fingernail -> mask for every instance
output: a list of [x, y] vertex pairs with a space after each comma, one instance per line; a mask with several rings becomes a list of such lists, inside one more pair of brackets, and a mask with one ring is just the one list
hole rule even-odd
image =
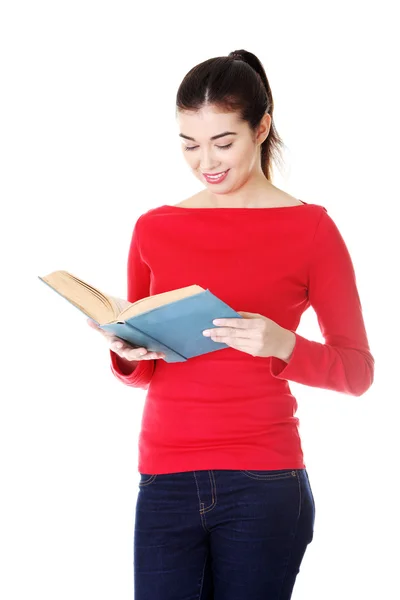
[[116, 348], [120, 348], [122, 347], [122, 343], [118, 342], [114, 344], [115, 349]]

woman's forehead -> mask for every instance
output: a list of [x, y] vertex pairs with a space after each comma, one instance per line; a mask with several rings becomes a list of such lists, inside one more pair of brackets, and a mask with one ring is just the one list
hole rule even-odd
[[196, 137], [196, 135], [208, 138], [209, 137], [219, 135], [227, 132], [236, 133], [243, 127], [243, 123], [238, 120], [237, 114], [232, 112], [228, 113], [224, 113], [209, 109], [202, 109], [199, 111], [191, 111], [179, 112], [177, 118], [178, 125], [180, 129], [180, 133], [187, 137]]

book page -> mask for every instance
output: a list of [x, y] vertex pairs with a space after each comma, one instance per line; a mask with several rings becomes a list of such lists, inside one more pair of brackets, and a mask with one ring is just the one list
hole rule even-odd
[[115, 306], [108, 296], [87, 283], [68, 272], [63, 270], [59, 270], [51, 273], [49, 275], [40, 278], [58, 293], [80, 309], [87, 315], [100, 324], [104, 324], [116, 318], [118, 314], [115, 310]]
[[190, 296], [204, 292], [204, 288], [195, 284], [196, 285], [187, 286], [147, 297], [137, 301], [134, 303], [128, 303], [128, 307], [123, 310], [119, 317], [121, 321], [125, 320], [170, 303], [172, 303]]
[[114, 318], [117, 319], [121, 313], [132, 305], [132, 303], [124, 299], [117, 297], [109, 295], [108, 297], [114, 307]]

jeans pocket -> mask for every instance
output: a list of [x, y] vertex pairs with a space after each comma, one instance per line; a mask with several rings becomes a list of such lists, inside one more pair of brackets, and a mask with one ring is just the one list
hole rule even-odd
[[157, 476], [157, 474], [146, 474], [140, 473], [140, 476], [139, 487], [143, 487], [152, 484], [155, 480]]
[[252, 479], [265, 481], [268, 480], [277, 480], [296, 477], [297, 475], [296, 470], [290, 469], [282, 469], [278, 470], [240, 470], [239, 472], [248, 477]]

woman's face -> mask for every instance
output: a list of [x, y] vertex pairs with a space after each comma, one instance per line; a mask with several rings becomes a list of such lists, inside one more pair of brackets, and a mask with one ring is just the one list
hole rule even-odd
[[[226, 113], [217, 112], [214, 107], [206, 107], [197, 112], [178, 112], [177, 119], [184, 158], [196, 177], [205, 185], [210, 192], [217, 194], [223, 194], [238, 189], [251, 178], [263, 175], [260, 162], [260, 148], [262, 143], [268, 135], [271, 119], [270, 115], [266, 113], [255, 136], [246, 122], [240, 121], [237, 114], [232, 112]], [[228, 171], [224, 179], [220, 182], [212, 183], [205, 178], [204, 174], [219, 174], [224, 171]]]

